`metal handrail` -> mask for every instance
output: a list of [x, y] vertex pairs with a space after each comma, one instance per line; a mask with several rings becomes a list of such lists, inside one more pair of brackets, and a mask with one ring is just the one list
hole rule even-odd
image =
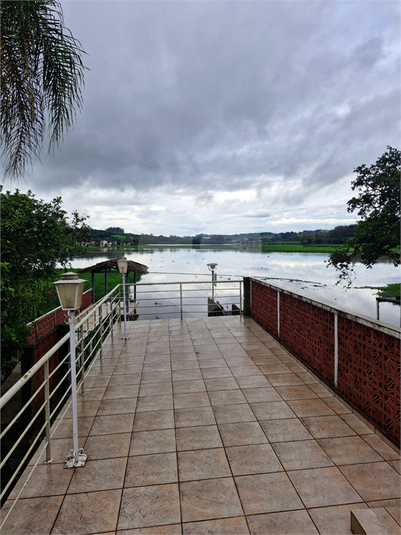
[[[50, 433], [51, 421], [62, 407], [71, 393], [71, 384], [57, 401], [56, 405], [51, 411], [50, 402], [61, 385], [69, 375], [69, 370], [59, 378], [58, 382], [50, 393], [50, 379], [59, 371], [61, 366], [69, 359], [69, 351], [49, 374], [49, 363], [52, 356], [69, 341], [70, 335], [66, 334], [7, 391], [0, 399], [0, 409], [3, 409], [6, 405], [27, 383], [43, 366], [44, 372], [44, 379], [1, 433], [0, 438], [4, 438], [21, 417], [38, 395], [43, 395], [44, 399], [33, 416], [3, 458], [0, 467], [4, 467], [34, 424], [40, 422], [36, 437], [33, 441], [28, 450], [23, 452], [22, 459], [18, 462], [18, 466], [13, 472], [1, 492], [1, 498], [5, 497], [19, 472], [23, 468], [45, 433], [46, 435], [41, 454], [46, 450], [46, 463], [51, 461], [50, 441], [69, 408], [70, 402], [66, 407], [61, 418], [57, 420]], [[101, 355], [102, 349], [103, 336], [112, 333], [112, 327], [115, 322], [120, 319], [119, 309], [121, 300], [120, 299], [120, 284], [95, 304], [91, 310], [84, 315], [81, 314], [75, 326], [79, 348], [76, 363], [78, 367], [77, 371], [81, 378], [76, 389], [83, 391], [85, 378], [96, 360], [96, 356]], [[39, 461], [39, 456], [8, 512], [2, 520], [2, 526], [18, 500]], [[96, 337], [92, 350], [88, 352], [90, 342], [86, 343], [90, 338], [91, 342]], [[107, 314], [102, 314], [103, 308], [107, 308]], [[45, 418], [42, 423], [39, 418]]]

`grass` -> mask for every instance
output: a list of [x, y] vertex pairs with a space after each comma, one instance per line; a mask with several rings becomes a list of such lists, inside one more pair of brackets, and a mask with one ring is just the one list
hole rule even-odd
[[320, 253], [329, 254], [333, 253], [336, 249], [337, 245], [323, 244], [322, 245], [316, 244], [312, 245], [292, 244], [270, 243], [272, 244], [263, 244], [261, 247], [262, 252], [279, 252], [302, 253]]

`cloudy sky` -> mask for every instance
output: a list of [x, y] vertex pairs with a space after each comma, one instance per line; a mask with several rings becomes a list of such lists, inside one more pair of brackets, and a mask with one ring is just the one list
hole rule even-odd
[[353, 195], [350, 186], [355, 166], [374, 163], [389, 145], [400, 148], [400, 5], [399, 1], [371, 0], [213, 0], [62, 0], [65, 23], [87, 52], [83, 110], [55, 156], [44, 155], [26, 177], [26, 185], [45, 200], [62, 195], [65, 209], [87, 214], [92, 228], [123, 227], [125, 232], [186, 235], [201, 233], [235, 233], [329, 228], [354, 222], [355, 216], [346, 212], [346, 201]]

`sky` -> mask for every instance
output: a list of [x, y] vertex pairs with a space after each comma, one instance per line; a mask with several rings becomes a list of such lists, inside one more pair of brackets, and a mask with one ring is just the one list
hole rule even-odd
[[372, 165], [390, 146], [400, 148], [401, 29], [400, 2], [383, 0], [213, 0], [62, 0], [65, 25], [82, 44], [86, 68], [83, 111], [78, 114], [73, 128], [66, 133], [61, 149], [35, 163], [26, 176], [23, 185], [45, 201], [61, 195], [64, 209], [87, 215], [91, 228], [123, 227], [126, 232], [169, 235], [222, 234], [295, 231], [329, 228], [354, 223], [358, 216], [347, 213], [347, 202], [354, 194], [351, 188], [355, 168], [362, 164]]

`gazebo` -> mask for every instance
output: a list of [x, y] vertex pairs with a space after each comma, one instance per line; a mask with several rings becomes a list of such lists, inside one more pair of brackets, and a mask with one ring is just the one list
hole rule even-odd
[[[80, 270], [79, 269], [78, 273], [85, 273], [90, 272], [92, 275], [93, 303], [96, 301], [95, 294], [95, 273], [105, 273], [105, 295], [107, 292], [107, 277], [109, 272], [114, 271], [119, 271], [117, 262], [120, 258], [116, 258], [110, 260], [104, 261]], [[134, 272], [134, 278], [133, 283], [137, 283], [137, 274], [145, 273], [148, 269], [148, 266], [133, 261], [128, 259], [126, 283], [129, 283], [129, 274]], [[134, 295], [134, 299], [136, 300], [136, 295]]]

